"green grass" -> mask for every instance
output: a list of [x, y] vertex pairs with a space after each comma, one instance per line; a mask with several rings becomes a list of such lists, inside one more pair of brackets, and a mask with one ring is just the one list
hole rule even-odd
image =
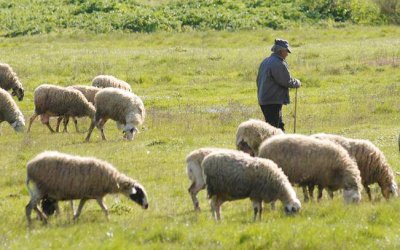
[[[102, 142], [98, 130], [94, 131], [90, 143], [84, 143], [85, 134], [74, 132], [73, 126], [69, 127], [70, 133], [50, 134], [46, 127], [36, 120], [30, 134], [16, 134], [7, 123], [0, 124], [0, 212], [0, 249], [36, 249], [40, 248], [89, 249], [129, 248], [206, 249], [222, 248], [227, 249], [356, 249], [375, 248], [392, 249], [400, 247], [399, 200], [383, 201], [377, 186], [373, 187], [374, 202], [363, 201], [358, 205], [345, 206], [339, 193], [332, 202], [326, 198], [320, 203], [304, 204], [299, 216], [286, 217], [279, 203], [276, 211], [271, 211], [267, 205], [261, 222], [252, 222], [252, 209], [248, 200], [223, 204], [223, 219], [219, 224], [212, 220], [204, 190], [199, 193], [202, 212], [194, 213], [187, 190], [189, 183], [185, 171], [185, 157], [190, 151], [203, 146], [234, 148], [235, 132], [239, 123], [250, 118], [263, 118], [257, 103], [255, 80], [259, 63], [267, 56], [274, 37], [284, 37], [293, 45], [293, 53], [288, 56], [291, 73], [302, 80], [303, 87], [298, 90], [297, 132], [307, 134], [319, 132], [334, 133], [371, 140], [383, 151], [393, 168], [398, 171], [400, 162], [397, 144], [400, 105], [398, 96], [400, 92], [400, 28], [396, 26], [371, 27], [349, 26], [340, 28], [302, 28], [277, 31], [271, 30], [240, 31], [134, 34], [114, 33], [99, 35], [81, 33], [44, 35], [13, 38], [0, 38], [0, 61], [11, 64], [26, 88], [26, 98], [18, 104], [28, 120], [33, 111], [33, 90], [42, 83], [51, 83], [65, 86], [75, 84], [89, 84], [96, 74], [112, 74], [129, 82], [134, 92], [143, 98], [148, 114], [142, 132], [131, 142], [122, 141], [122, 135], [113, 122], [106, 123], [105, 131], [108, 141]], [[113, 196], [106, 196], [106, 203], [110, 209], [110, 221], [106, 220], [96, 202], [88, 202], [77, 222], [72, 221], [67, 202], [62, 204], [62, 214], [57, 218], [51, 218], [47, 227], [35, 220], [32, 228], [28, 229], [24, 213], [29, 197], [25, 186], [26, 162], [44, 150], [57, 150], [68, 153], [98, 157], [110, 162], [123, 172], [139, 181], [146, 187], [150, 201], [150, 209], [145, 211], [122, 196], [116, 202]], [[289, 133], [293, 130], [293, 104], [284, 108], [284, 117]], [[89, 127], [88, 119], [79, 120], [81, 129]], [[296, 189], [301, 200], [300, 189]]]

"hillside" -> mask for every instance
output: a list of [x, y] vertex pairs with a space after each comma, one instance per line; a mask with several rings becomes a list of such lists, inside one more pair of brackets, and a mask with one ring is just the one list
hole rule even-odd
[[287, 0], [279, 1], [243, 0], [203, 0], [195, 1], [191, 0], [181, 1], [143, 1], [121, 0], [117, 1], [99, 0], [16, 0], [6, 1], [2, 0], [0, 4], [0, 36], [6, 37], [81, 30], [97, 33], [106, 33], [112, 31], [135, 32], [206, 30], [237, 30], [266, 28], [281, 29], [310, 24], [327, 25], [341, 25], [345, 22], [359, 24], [366, 24], [373, 25], [378, 24], [399, 23], [399, 3], [392, 0], [327, 0]]

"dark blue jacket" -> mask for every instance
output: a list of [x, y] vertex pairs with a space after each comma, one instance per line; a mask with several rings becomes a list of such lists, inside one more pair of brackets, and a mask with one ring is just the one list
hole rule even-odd
[[286, 61], [275, 53], [272, 53], [270, 57], [264, 59], [259, 68], [257, 79], [257, 83], [258, 101], [260, 105], [273, 104], [286, 104], [290, 103], [289, 94], [289, 88], [296, 88], [300, 86], [300, 82], [298, 80], [291, 77], [288, 69], [288, 65]]

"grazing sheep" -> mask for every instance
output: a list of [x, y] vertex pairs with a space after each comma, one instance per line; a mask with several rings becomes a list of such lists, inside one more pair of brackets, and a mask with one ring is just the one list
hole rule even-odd
[[6, 91], [0, 88], [0, 123], [4, 121], [8, 122], [14, 129], [14, 130], [18, 132], [22, 132], [24, 130], [25, 122], [24, 117], [22, 113], [15, 102], [10, 94]]
[[294, 135], [278, 135], [265, 140], [261, 145], [259, 149], [259, 157], [267, 158], [275, 162], [283, 171], [288, 177], [290, 182], [302, 186], [313, 184], [318, 185], [322, 188], [327, 188], [333, 191], [340, 189], [344, 189], [343, 195], [346, 203], [355, 202], [359, 202], [361, 199], [360, 191], [362, 190], [360, 173], [356, 164], [342, 147], [332, 142], [318, 139], [307, 136]]
[[[95, 108], [85, 97], [80, 91], [74, 89], [61, 87], [53, 85], [47, 84], [43, 84], [35, 89], [34, 96], [35, 111], [34, 115], [30, 118], [30, 122], [28, 128], [28, 133], [35, 118], [39, 115], [41, 116], [41, 120], [49, 129], [53, 133], [54, 131], [51, 127], [49, 123], [49, 118], [52, 116], [65, 116], [80, 117], [87, 116], [93, 119], [95, 112]], [[77, 126], [76, 128], [77, 132], [78, 130]]]
[[237, 152], [236, 150], [232, 150], [219, 148], [206, 147], [202, 148], [190, 152], [186, 158], [187, 167], [186, 167], [188, 178], [192, 181], [191, 185], [188, 190], [189, 193], [193, 202], [194, 208], [196, 210], [200, 210], [199, 203], [197, 198], [197, 194], [200, 190], [205, 189], [206, 185], [205, 183], [204, 174], [201, 164], [204, 158], [211, 153], [219, 151], [233, 151]]
[[17, 96], [18, 100], [22, 102], [24, 95], [24, 89], [16, 74], [13, 70], [10, 65], [4, 63], [0, 63], [0, 88], [4, 89], [7, 91], [11, 89], [12, 89], [12, 96]]
[[208, 155], [203, 161], [202, 165], [206, 181], [208, 196], [211, 200], [211, 209], [215, 219], [220, 220], [220, 207], [225, 201], [229, 201], [247, 198], [250, 198], [253, 204], [254, 212], [254, 221], [258, 215], [261, 220], [262, 206], [262, 202], [273, 202], [279, 199], [284, 205], [284, 209], [287, 214], [298, 212], [301, 207], [301, 203], [297, 198], [294, 189], [283, 172], [273, 161], [256, 157], [252, 157], [245, 153], [236, 151], [218, 151]]
[[372, 200], [370, 188], [367, 186], [377, 182], [381, 189], [382, 194], [384, 198], [389, 199], [390, 195], [397, 196], [397, 186], [392, 169], [388, 163], [382, 151], [369, 141], [368, 140], [352, 139], [341, 136], [340, 135], [326, 134], [313, 134], [312, 137], [320, 139], [327, 140], [334, 142], [346, 149], [350, 156], [355, 160], [360, 171], [361, 179], [363, 185], [368, 195], [369, 200]]
[[92, 86], [94, 86], [100, 88], [105, 88], [110, 87], [122, 89], [127, 91], [132, 92], [130, 85], [126, 82], [115, 77], [110, 75], [97, 75], [92, 81]]
[[241, 123], [237, 129], [236, 138], [236, 145], [237, 149], [248, 153], [252, 156], [257, 156], [259, 147], [262, 142], [263, 141], [268, 138], [275, 135], [283, 134], [282, 130], [274, 127], [264, 121], [252, 119]]
[[[74, 86], [69, 86], [66, 88], [70, 88], [75, 89], [79, 91], [85, 96], [88, 101], [94, 105], [94, 98], [97, 93], [97, 92], [101, 89], [96, 87], [83, 85], [72, 85]], [[57, 120], [56, 132], [59, 132], [59, 129], [61, 121], [64, 119], [64, 132], [67, 132], [67, 127], [69, 120], [69, 118], [60, 116]], [[73, 119], [75, 125], [75, 128], [77, 128], [77, 120], [74, 116]]]
[[[108, 194], [121, 193], [125, 195], [145, 209], [149, 208], [146, 191], [138, 182], [128, 177], [121, 173], [109, 163], [92, 157], [82, 157], [65, 154], [53, 151], [41, 153], [27, 163], [27, 177], [26, 184], [30, 194], [30, 200], [26, 207], [26, 215], [29, 224], [31, 221], [31, 213], [33, 208], [42, 220], [46, 223], [47, 219], [46, 215], [42, 213], [37, 206], [42, 199], [49, 199], [48, 204], [44, 206], [51, 213], [55, 208], [51, 207], [55, 201], [80, 199], [80, 203], [78, 208], [74, 215], [74, 219], [78, 218], [85, 202], [90, 199], [96, 199], [106, 216], [108, 218], [108, 211], [103, 202], [103, 197]], [[31, 180], [35, 184], [32, 190], [28, 184]]]
[[95, 100], [96, 112], [95, 117], [90, 127], [85, 141], [89, 141], [92, 132], [95, 126], [96, 126], [100, 129], [103, 140], [106, 140], [103, 128], [108, 119], [115, 120], [119, 129], [123, 129], [125, 139], [132, 140], [134, 135], [138, 130], [137, 127], [143, 123], [145, 118], [145, 109], [142, 100], [137, 96], [132, 93], [120, 89], [112, 88], [106, 88], [96, 93]]

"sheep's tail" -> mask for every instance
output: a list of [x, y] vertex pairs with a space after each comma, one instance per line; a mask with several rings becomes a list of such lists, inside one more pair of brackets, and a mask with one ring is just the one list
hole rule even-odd
[[28, 191], [31, 197], [33, 194], [33, 193], [29, 185], [30, 179], [28, 175], [27, 174], [26, 183], [26, 184]]

